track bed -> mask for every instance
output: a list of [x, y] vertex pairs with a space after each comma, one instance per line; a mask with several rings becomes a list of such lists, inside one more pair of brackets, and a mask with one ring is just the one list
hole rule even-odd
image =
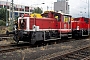
[[76, 50], [80, 48], [80, 49], [83, 48], [90, 46], [90, 40], [88, 39], [83, 39], [79, 40], [72, 40], [67, 42], [63, 42], [56, 44], [49, 45], [37, 47], [27, 48], [23, 50], [21, 49], [16, 51], [4, 53], [0, 53], [0, 60], [23, 60], [21, 59], [28, 60], [36, 60], [34, 59], [38, 60], [51, 59], [53, 59], [61, 55], [63, 55], [69, 52]]

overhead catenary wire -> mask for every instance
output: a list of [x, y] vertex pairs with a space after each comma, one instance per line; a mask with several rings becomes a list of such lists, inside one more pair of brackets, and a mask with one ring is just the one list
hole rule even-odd
[[[73, 12], [73, 10], [77, 11], [77, 13], [74, 14], [77, 14], [80, 13], [81, 10], [84, 13], [83, 15], [85, 15], [86, 13], [87, 17], [88, 17], [89, 14], [89, 10], [88, 9], [89, 9], [89, 5], [87, 0], [86, 1], [85, 0], [84, 1], [83, 0], [78, 0], [79, 2], [73, 2], [72, 0], [70, 3], [73, 3], [70, 5], [71, 6], [71, 14]], [[72, 5], [72, 4], [75, 4], [75, 5]], [[72, 10], [72, 9], [74, 9]], [[80, 2], [81, 2], [81, 3]], [[75, 3], [76, 3], [76, 4]], [[82, 3], [82, 4], [81, 4]], [[84, 12], [85, 12], [85, 13]]]

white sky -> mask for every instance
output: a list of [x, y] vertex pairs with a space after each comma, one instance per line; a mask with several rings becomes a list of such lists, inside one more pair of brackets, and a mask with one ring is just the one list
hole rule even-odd
[[[69, 0], [68, 3], [69, 1], [70, 9], [70, 14], [74, 17], [84, 16], [87, 17], [88, 15], [88, 0]], [[55, 2], [58, 0], [14, 0], [14, 3], [17, 4], [29, 6], [38, 6], [44, 10], [47, 10], [47, 5], [48, 7], [49, 5], [49, 9], [48, 10], [53, 10], [54, 1]], [[3, 1], [7, 1], [11, 2], [11, 0], [0, 0]], [[45, 3], [46, 4], [41, 4], [41, 3]], [[90, 1], [89, 0], [89, 2], [90, 2]]]

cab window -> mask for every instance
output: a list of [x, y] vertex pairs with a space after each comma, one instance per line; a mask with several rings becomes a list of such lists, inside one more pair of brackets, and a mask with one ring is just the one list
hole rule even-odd
[[55, 13], [54, 16], [57, 20], [58, 21], [62, 20], [61, 19], [61, 14], [57, 13]]
[[65, 16], [64, 14], [63, 19], [64, 17], [63, 22], [70, 23], [70, 16], [66, 15]]
[[20, 24], [19, 22], [20, 29], [25, 29], [26, 27], [26, 20], [24, 19], [20, 19]]

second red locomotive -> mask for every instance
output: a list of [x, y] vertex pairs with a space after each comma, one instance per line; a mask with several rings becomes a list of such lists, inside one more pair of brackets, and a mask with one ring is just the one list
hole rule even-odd
[[89, 35], [90, 23], [89, 18], [81, 17], [77, 17], [79, 18], [74, 18], [74, 20], [72, 22], [72, 34], [74, 37], [79, 36], [88, 36]]

